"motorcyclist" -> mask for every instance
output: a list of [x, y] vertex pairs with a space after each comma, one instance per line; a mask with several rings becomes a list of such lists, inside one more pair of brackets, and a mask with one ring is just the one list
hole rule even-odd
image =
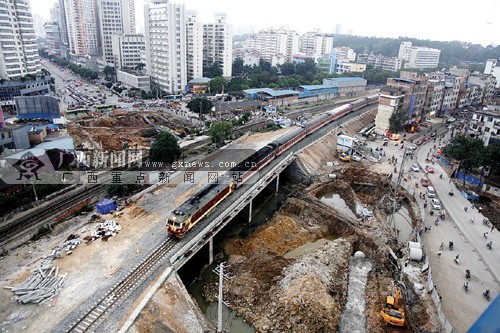
[[492, 241], [491, 240], [487, 243], [487, 247], [491, 250], [492, 248]]
[[453, 196], [454, 194], [453, 190], [450, 190], [449, 193], [450, 196]]

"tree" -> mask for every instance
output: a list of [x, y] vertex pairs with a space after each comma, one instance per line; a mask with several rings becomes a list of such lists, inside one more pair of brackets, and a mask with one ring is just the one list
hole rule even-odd
[[178, 144], [176, 139], [171, 133], [167, 132], [160, 132], [157, 137], [156, 140], [150, 150], [149, 159], [153, 162], [165, 162], [170, 164], [176, 160], [181, 154], [181, 149]]
[[223, 122], [217, 122], [213, 123], [208, 132], [208, 134], [212, 137], [212, 141], [214, 141], [216, 145], [217, 146], [221, 145], [226, 139], [230, 139], [232, 134], [232, 126], [233, 126], [231, 122], [221, 121]]
[[496, 175], [500, 175], [500, 143], [494, 142], [488, 145], [485, 149], [484, 154], [484, 164], [490, 168], [490, 172], [496, 174]]
[[201, 106], [201, 110], [202, 114], [208, 114], [214, 106], [212, 102], [206, 98], [202, 98], [198, 97], [193, 99], [187, 104], [187, 108], [191, 111], [197, 113], [201, 112], [200, 111], [200, 104]]
[[406, 120], [408, 120], [408, 115], [405, 109], [400, 108], [394, 112], [393, 113], [389, 119], [390, 128], [389, 126], [389, 128], [390, 132], [395, 133], [401, 132], [403, 130], [403, 126]]
[[225, 89], [226, 91], [228, 85], [227, 80], [223, 77], [219, 76], [212, 79], [209, 84], [210, 86], [210, 92], [213, 93], [217, 93], [221, 92]]
[[[459, 136], [454, 138], [454, 140], [443, 149], [444, 154], [460, 162], [460, 166], [466, 175], [470, 174], [473, 168], [483, 165], [483, 161], [485, 156], [485, 148], [484, 144], [482, 140], [477, 138], [475, 139], [471, 139], [464, 136]], [[465, 176], [462, 183], [465, 188]]]
[[103, 72], [105, 76], [106, 79], [113, 79], [113, 75], [115, 74], [115, 70], [114, 67], [109, 66], [105, 66], [103, 70]]
[[204, 76], [211, 78], [213, 78], [224, 75], [222, 70], [217, 62], [215, 62], [209, 67], [204, 69]]
[[232, 72], [234, 76], [239, 76], [243, 74], [244, 72], [244, 64], [243, 59], [239, 58], [237, 58], [233, 61], [232, 68]]
[[280, 71], [282, 75], [286, 76], [290, 76], [295, 74], [295, 65], [292, 63], [287, 62], [279, 66]]
[[142, 63], [138, 63], [135, 67], [136, 68], [134, 69], [139, 71], [145, 68], [146, 64], [145, 64], [141, 62]]

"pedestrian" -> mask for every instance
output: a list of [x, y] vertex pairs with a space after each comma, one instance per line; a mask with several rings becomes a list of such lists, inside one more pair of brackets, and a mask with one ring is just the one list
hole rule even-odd
[[422, 198], [422, 192], [419, 193], [419, 198]]
[[425, 232], [427, 232], [428, 228], [429, 227], [425, 226]]
[[450, 176], [449, 182], [450, 184], [452, 180]]
[[471, 209], [475, 209], [475, 203], [472, 203], [471, 208]]
[[422, 197], [425, 201], [425, 193], [423, 193]]
[[491, 233], [494, 229], [494, 225], [492, 225], [491, 229]]
[[424, 204], [424, 208], [426, 208], [428, 204], [427, 205], [427, 201], [425, 201]]
[[479, 214], [480, 213], [482, 212], [482, 207], [478, 207]]

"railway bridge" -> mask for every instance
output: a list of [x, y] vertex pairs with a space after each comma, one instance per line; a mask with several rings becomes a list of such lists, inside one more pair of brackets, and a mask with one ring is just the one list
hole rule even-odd
[[294, 162], [299, 152], [343, 123], [357, 117], [373, 108], [369, 106], [353, 112], [338, 120], [332, 122], [314, 132], [309, 136], [298, 142], [285, 153], [276, 157], [273, 161], [258, 172], [254, 173], [245, 184], [237, 189], [235, 193], [222, 202], [202, 220], [190, 230], [182, 240], [167, 239], [154, 250], [151, 254], [138, 264], [119, 282], [98, 299], [88, 311], [78, 311], [81, 315], [78, 320], [67, 327], [67, 332], [91, 332], [102, 323], [107, 314], [124, 299], [128, 296], [131, 291], [146, 280], [153, 271], [160, 270], [161, 274], [150, 287], [146, 295], [138, 304], [132, 313], [122, 326], [119, 332], [126, 333], [150, 299], [170, 275], [174, 274], [208, 243], [209, 251], [208, 256], [210, 264], [213, 260], [213, 237], [221, 230], [242, 210], [249, 206], [249, 220], [251, 219], [253, 199], [265, 188], [274, 181], [278, 191], [280, 174], [290, 165]]

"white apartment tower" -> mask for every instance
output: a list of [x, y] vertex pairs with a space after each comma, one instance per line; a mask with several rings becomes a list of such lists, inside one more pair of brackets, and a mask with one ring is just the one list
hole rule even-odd
[[197, 15], [196, 11], [187, 11], [186, 20], [186, 33], [187, 45], [186, 49], [187, 55], [187, 80], [189, 81], [194, 78], [198, 78], [203, 76], [203, 24], [197, 21]]
[[114, 64], [115, 68], [119, 69], [124, 67], [128, 68], [133, 69], [142, 62], [141, 56], [145, 49], [145, 37], [140, 34], [125, 34], [121, 35], [115, 34], [112, 37], [112, 51], [114, 58]]
[[271, 29], [260, 31], [255, 38], [255, 50], [259, 51], [262, 59], [271, 62], [274, 56], [279, 54], [284, 56], [287, 62], [291, 62], [294, 54], [298, 53], [299, 49], [299, 37], [296, 32], [282, 29], [276, 30]]
[[332, 50], [333, 46], [333, 35], [320, 34], [317, 30], [314, 32], [309, 32], [300, 37], [300, 52], [303, 54], [312, 56], [330, 54]]
[[68, 51], [73, 54], [78, 56], [95, 55], [100, 55], [100, 43], [97, 18], [96, 13], [96, 4], [95, 0], [63, 0], [68, 41]]
[[215, 23], [203, 24], [203, 67], [209, 67], [213, 65], [213, 63], [218, 63], [223, 73], [224, 77], [232, 77], [232, 29], [231, 25], [227, 23], [227, 18], [225, 13], [215, 13]]
[[186, 54], [186, 42], [185, 5], [169, 3], [168, 0], [153, 0], [145, 4], [144, 14], [145, 16], [145, 49], [147, 74], [151, 76], [153, 82], [159, 85], [161, 89], [169, 93], [178, 93], [183, 91], [187, 83]]
[[103, 59], [108, 66], [115, 66], [115, 59], [113, 54], [112, 39], [112, 35], [135, 34], [135, 13], [134, 0], [98, 0], [98, 8], [101, 38], [101, 45], [103, 53]]
[[17, 79], [29, 74], [37, 74], [40, 70], [39, 56], [37, 47], [33, 20], [28, 0], [18, 0], [14, 1], [0, 0], [0, 46], [0, 78], [5, 79]]
[[431, 48], [423, 47], [412, 46], [412, 42], [401, 42], [400, 47], [398, 58], [403, 59], [404, 63], [404, 68], [435, 68], [439, 65], [440, 50]]

